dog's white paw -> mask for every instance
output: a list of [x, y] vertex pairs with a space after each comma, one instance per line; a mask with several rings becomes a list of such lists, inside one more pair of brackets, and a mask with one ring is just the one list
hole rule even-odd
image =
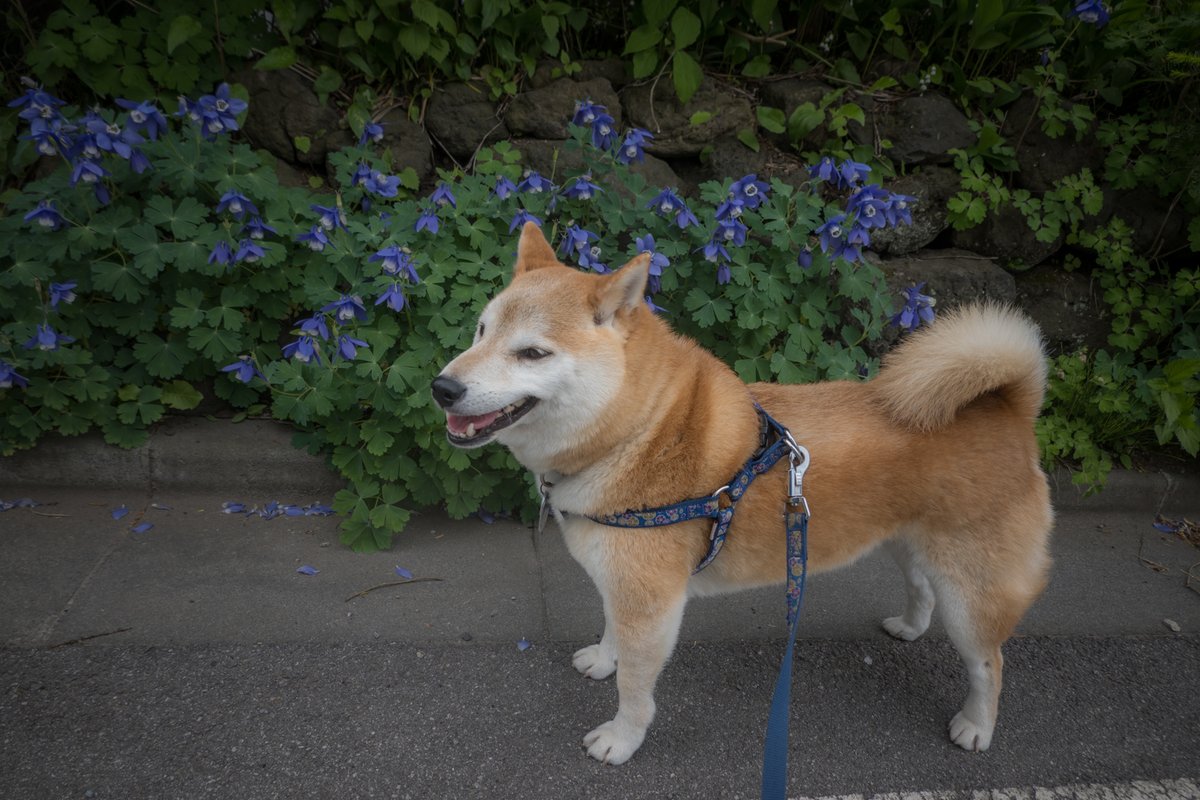
[[968, 751], [981, 752], [986, 750], [990, 745], [993, 731], [992, 727], [984, 728], [966, 717], [961, 711], [954, 716], [949, 725], [949, 734], [952, 741], [960, 747]]
[[615, 658], [608, 652], [602, 649], [598, 643], [580, 649], [573, 655], [573, 665], [577, 671], [594, 680], [602, 680], [609, 677], [615, 672], [617, 664]]
[[631, 726], [614, 719], [599, 726], [586, 735], [583, 740], [589, 756], [603, 763], [617, 765], [625, 763], [637, 750], [644, 740], [645, 729], [636, 730]]
[[906, 641], [914, 641], [924, 633], [924, 629], [915, 627], [907, 623], [902, 615], [882, 619], [882, 626], [885, 631], [892, 636], [898, 639]]

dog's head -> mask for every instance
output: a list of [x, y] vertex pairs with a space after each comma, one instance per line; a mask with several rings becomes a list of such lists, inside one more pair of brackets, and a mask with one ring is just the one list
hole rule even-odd
[[537, 225], [528, 222], [521, 233], [512, 282], [485, 306], [478, 322], [473, 345], [447, 365], [432, 383], [433, 398], [447, 413], [447, 437], [453, 445], [470, 449], [495, 440], [510, 447], [527, 467], [550, 457], [587, 432], [619, 390], [625, 366], [624, 344], [632, 329], [653, 315], [642, 300], [649, 269], [649, 255], [641, 254], [618, 271], [607, 275], [588, 275], [561, 264]]

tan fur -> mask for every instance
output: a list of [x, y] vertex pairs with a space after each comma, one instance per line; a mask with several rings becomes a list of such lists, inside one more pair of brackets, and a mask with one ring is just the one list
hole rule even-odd
[[757, 446], [758, 424], [751, 398], [787, 427], [812, 456], [804, 488], [813, 513], [809, 541], [810, 570], [823, 571], [845, 564], [887, 541], [909, 584], [909, 603], [903, 615], [883, 621], [887, 631], [906, 640], [922, 634], [936, 598], [972, 681], [967, 703], [951, 724], [951, 738], [966, 749], [985, 749], [991, 741], [1001, 680], [1001, 645], [1044, 586], [1049, 562], [1046, 542], [1053, 518], [1032, 428], [1043, 394], [1045, 370], [1036, 330], [1011, 310], [977, 306], [948, 316], [900, 345], [874, 381], [805, 385], [743, 384], [729, 368], [693, 342], [675, 334], [640, 301], [647, 263], [641, 258], [611, 276], [590, 276], [558, 265], [536, 226], [525, 227], [513, 282], [484, 314], [496, 327], [442, 372], [468, 384], [481, 365], [504, 358], [511, 331], [535, 326], [557, 358], [571, 357], [603, 377], [596, 385], [612, 397], [571, 429], [538, 430], [555, 411], [549, 400], [497, 437], [533, 470], [556, 478], [551, 500], [567, 515], [562, 526], [568, 546], [593, 577], [604, 599], [607, 627], [601, 642], [576, 654], [576, 667], [592, 677], [606, 677], [616, 665], [619, 700], [618, 716], [584, 738], [592, 757], [620, 764], [636, 751], [654, 714], [653, 685], [674, 644], [686, 597], [781, 582], [785, 579], [783, 508], [787, 470], [782, 464], [757, 480], [738, 506], [724, 550], [708, 568], [692, 578], [690, 572], [706, 550], [710, 522], [694, 521], [648, 531], [600, 526], [581, 515], [657, 506], [711, 493], [731, 477]]

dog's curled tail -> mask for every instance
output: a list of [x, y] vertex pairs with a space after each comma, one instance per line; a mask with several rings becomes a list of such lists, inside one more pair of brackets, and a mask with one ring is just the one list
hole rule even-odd
[[874, 382], [880, 398], [895, 422], [922, 431], [936, 431], [951, 423], [959, 409], [987, 392], [998, 392], [1014, 410], [1033, 421], [1042, 406], [1046, 381], [1046, 360], [1038, 328], [1019, 311], [995, 304], [967, 306], [945, 314], [929, 327], [912, 334], [884, 358], [882, 370]]

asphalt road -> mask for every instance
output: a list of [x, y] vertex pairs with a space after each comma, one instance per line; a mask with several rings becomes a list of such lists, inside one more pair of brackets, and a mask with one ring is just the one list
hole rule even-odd
[[[642, 749], [627, 766], [602, 766], [585, 756], [579, 739], [615, 709], [615, 685], [590, 682], [570, 669], [571, 643], [538, 644], [525, 651], [495, 644], [400, 642], [350, 645], [78, 646], [38, 650], [0, 649], [0, 797], [13, 798], [756, 798], [764, 716], [781, 649], [776, 643], [705, 642], [682, 645], [659, 684], [659, 715]], [[953, 650], [944, 639], [914, 642], [805, 640], [798, 655], [791, 748], [791, 787], [799, 795], [1044, 786], [1200, 776], [1200, 639], [1188, 636], [1104, 638], [1020, 638], [1008, 644], [1005, 694], [996, 739], [988, 753], [968, 754], [949, 744], [944, 729], [966, 686]]]

